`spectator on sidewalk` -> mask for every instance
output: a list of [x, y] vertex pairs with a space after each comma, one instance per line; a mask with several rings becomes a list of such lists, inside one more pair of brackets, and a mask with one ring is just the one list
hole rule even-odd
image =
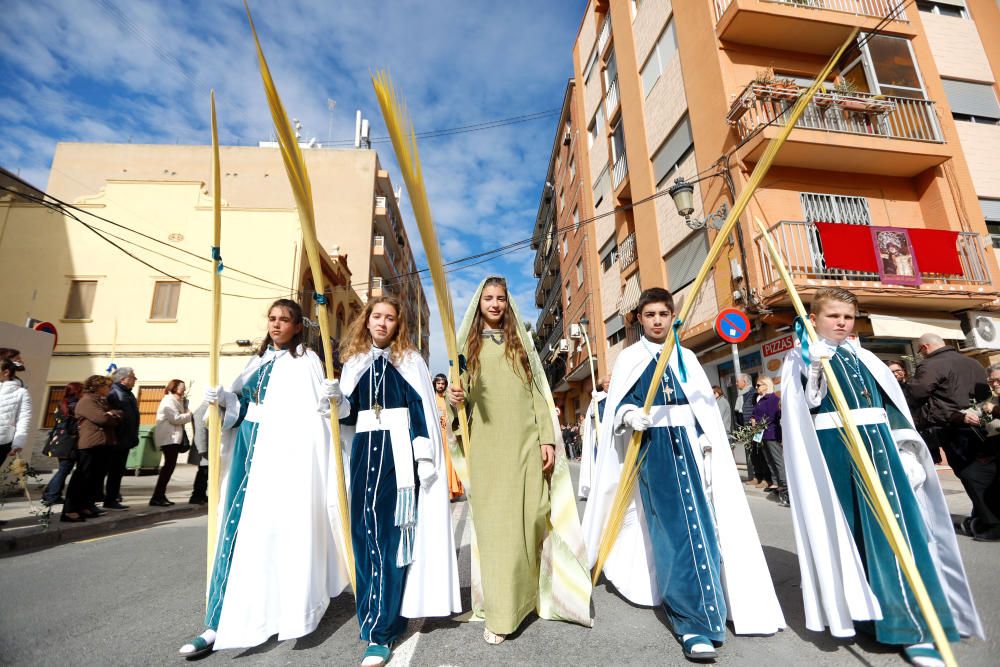
[[[894, 359], [885, 362], [887, 366], [902, 389], [903, 394], [914, 420], [921, 406], [922, 402], [914, 399], [910, 392], [909, 379], [909, 374], [903, 361]], [[918, 429], [922, 428], [921, 424], [914, 424]], [[940, 462], [940, 455], [938, 454], [935, 461]]]
[[0, 360], [0, 468], [2, 468], [10, 455], [18, 456], [28, 440], [32, 414], [30, 395], [15, 374], [20, 370], [24, 370], [24, 366], [8, 358]]
[[77, 454], [77, 444], [79, 436], [78, 425], [75, 416], [75, 408], [83, 392], [83, 383], [73, 382], [66, 385], [62, 398], [56, 409], [55, 425], [51, 432], [43, 453], [49, 456], [57, 458], [59, 462], [58, 466], [43, 492], [42, 503], [48, 506], [64, 503], [63, 492], [66, 482], [76, 462]]
[[[0, 348], [0, 363], [8, 360], [13, 363], [15, 372], [20, 372], [26, 370], [19, 350], [11, 348]], [[23, 381], [15, 376], [14, 381], [18, 386], [23, 387], [24, 385]]]
[[104, 514], [93, 502], [100, 489], [99, 485], [106, 467], [106, 459], [109, 447], [114, 445], [117, 426], [121, 419], [121, 412], [110, 408], [106, 398], [110, 390], [111, 380], [103, 375], [91, 375], [83, 384], [83, 395], [76, 405], [75, 412], [79, 432], [77, 465], [69, 484], [61, 518], [62, 522], [78, 522]]
[[719, 385], [713, 385], [712, 387], [716, 402], [718, 408], [724, 425], [727, 436], [732, 433], [733, 425], [733, 412], [727, 399], [726, 398], [722, 389]]
[[193, 485], [192, 493], [189, 499], [189, 504], [203, 505], [208, 503], [208, 414], [209, 403], [204, 399], [200, 406], [192, 412], [192, 417], [194, 448], [198, 456], [198, 466]]
[[130, 450], [139, 444], [139, 430], [140, 414], [137, 400], [132, 391], [137, 379], [132, 368], [122, 367], [116, 370], [112, 376], [113, 384], [108, 395], [109, 406], [122, 412], [122, 419], [116, 430], [116, 443], [108, 452], [108, 470], [102, 507], [113, 510], [127, 510], [129, 506], [123, 505], [120, 501], [121, 482], [126, 470], [126, 465]]
[[963, 471], [962, 478], [973, 504], [973, 514], [962, 523], [963, 531], [977, 541], [1000, 542], [1000, 472], [997, 461], [1000, 450], [1000, 381], [1000, 364], [993, 364], [987, 370], [988, 381], [993, 395], [981, 407], [986, 422], [982, 424], [985, 431], [985, 440], [975, 442], [972, 459]]
[[965, 356], [946, 344], [942, 338], [935, 334], [926, 334], [918, 339], [919, 350], [924, 356], [913, 377], [907, 382], [910, 394], [914, 400], [923, 402], [919, 417], [914, 417], [942, 448], [949, 464], [958, 477], [962, 480], [962, 472], [974, 457], [972, 439], [978, 438], [972, 427], [979, 425], [978, 418], [963, 412], [974, 403], [991, 395], [987, 387], [985, 370], [977, 361]]
[[185, 400], [186, 386], [184, 382], [178, 379], [172, 379], [168, 384], [157, 410], [154, 432], [154, 445], [163, 453], [163, 462], [153, 494], [149, 502], [149, 506], [169, 506], [175, 504], [166, 497], [167, 486], [174, 471], [177, 459], [182, 449], [186, 451], [190, 444], [183, 425], [192, 421], [192, 414], [188, 411]]
[[[750, 424], [752, 418], [755, 405], [759, 397], [755, 390], [754, 384], [751, 376], [747, 374], [741, 374], [737, 376], [738, 393], [735, 403], [735, 414], [737, 424], [741, 426]], [[769, 486], [771, 482], [769, 470], [762, 450], [762, 446], [755, 443], [745, 445], [745, 456], [747, 472], [747, 485], [762, 488]]]
[[760, 375], [755, 386], [759, 397], [758, 401], [755, 406], [752, 419], [757, 423], [762, 423], [766, 425], [760, 447], [769, 470], [772, 483], [766, 490], [778, 494], [779, 502], [782, 506], [788, 506], [787, 493], [787, 485], [785, 480], [781, 430], [780, 399], [774, 391], [774, 385], [771, 377]]

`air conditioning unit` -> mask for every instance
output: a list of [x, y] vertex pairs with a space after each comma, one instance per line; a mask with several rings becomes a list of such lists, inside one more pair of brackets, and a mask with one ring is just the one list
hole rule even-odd
[[568, 146], [570, 145], [571, 141], [571, 133], [568, 131], [564, 133], [563, 141], [563, 145]]
[[582, 338], [581, 328], [579, 324], [571, 324], [569, 330], [569, 337], [572, 339], [578, 339]]
[[962, 350], [1000, 350], [1000, 314], [978, 311], [969, 311], [962, 314], [961, 324], [966, 336]]
[[558, 349], [560, 353], [564, 353], [569, 351], [569, 340], [564, 338], [559, 340]]

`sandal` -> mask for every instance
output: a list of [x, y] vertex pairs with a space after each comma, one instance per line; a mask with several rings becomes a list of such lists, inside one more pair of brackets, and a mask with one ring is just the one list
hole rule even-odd
[[[716, 659], [718, 655], [711, 641], [707, 638], [701, 635], [694, 635], [682, 641], [682, 647], [684, 655], [688, 660], [700, 662], [703, 661], [712, 661]], [[711, 649], [707, 651], [703, 650], [695, 651], [694, 648], [703, 646], [707, 646]]]
[[370, 643], [365, 652], [361, 663], [362, 667], [380, 667], [386, 664], [391, 654], [391, 650], [389, 646], [374, 643]]
[[199, 635], [179, 649], [179, 655], [188, 659], [196, 659], [213, 652], [214, 642], [209, 642], [203, 637]]
[[484, 628], [483, 637], [485, 642], [491, 645], [497, 645], [505, 641], [507, 635], [493, 633], [488, 629]]
[[940, 653], [930, 644], [918, 644], [904, 648], [904, 655], [910, 663], [918, 667], [944, 667], [944, 661]]

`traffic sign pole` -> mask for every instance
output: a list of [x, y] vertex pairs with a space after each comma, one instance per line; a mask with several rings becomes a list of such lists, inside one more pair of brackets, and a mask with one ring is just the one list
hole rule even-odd
[[737, 380], [742, 373], [739, 356], [738, 347], [737, 343], [731, 343], [731, 351], [733, 359], [734, 369], [734, 376]]

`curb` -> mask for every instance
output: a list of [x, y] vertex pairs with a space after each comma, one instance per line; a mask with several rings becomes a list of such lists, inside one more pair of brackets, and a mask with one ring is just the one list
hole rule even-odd
[[112, 511], [104, 516], [89, 520], [83, 523], [60, 523], [58, 511], [53, 512], [50, 525], [47, 529], [37, 525], [0, 531], [0, 558], [20, 553], [53, 547], [82, 540], [111, 535], [136, 529], [162, 522], [183, 519], [207, 514], [207, 505], [178, 504], [165, 508], [144, 508], [140, 510]]

